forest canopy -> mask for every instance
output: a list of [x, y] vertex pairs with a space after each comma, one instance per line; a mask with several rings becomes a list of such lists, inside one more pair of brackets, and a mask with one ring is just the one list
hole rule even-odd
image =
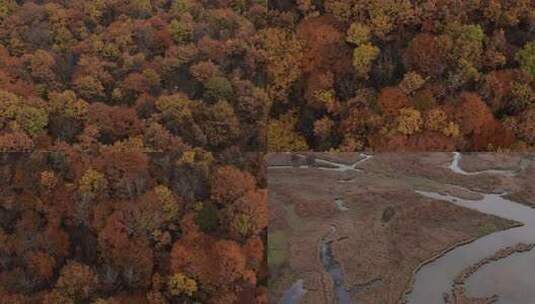
[[225, 156], [196, 150], [194, 155], [174, 153], [147, 153], [141, 150], [122, 151], [112, 146], [94, 155], [69, 149], [62, 151], [0, 154], [0, 181], [2, 185], [0, 203], [0, 303], [46, 303], [148, 303], [267, 303], [265, 281], [267, 271], [264, 252], [265, 236], [268, 215], [261, 154], [243, 154], [238, 165], [231, 165]]
[[267, 91], [272, 101], [268, 131], [268, 150], [274, 151], [324, 150], [345, 151], [373, 150], [378, 151], [442, 151], [525, 150], [534, 148], [535, 123], [532, 119], [535, 107], [535, 2], [528, 0], [513, 1], [499, 0], [470, 1], [348, 0], [271, 0], [268, 5], [269, 39], [265, 39], [268, 80]]
[[265, 150], [265, 128], [270, 105], [266, 87], [265, 59], [261, 48], [267, 13], [265, 1], [250, 0], [120, 0], [24, 1], [4, 0], [0, 5], [0, 304], [71, 304], [267, 303], [265, 242], [268, 213], [261, 151]]
[[439, 0], [75, 0], [0, 0], [0, 304], [67, 303], [116, 304], [218, 303], [267, 303], [268, 266], [266, 257], [268, 209], [263, 154], [268, 151], [370, 151], [531, 150], [535, 148], [535, 3], [531, 0], [491, 0], [469, 1]]
[[260, 31], [265, 27], [266, 7], [262, 1], [122, 0], [89, 1], [75, 0], [71, 1], [1, 1], [0, 6], [0, 130], [0, 151], [54, 150], [56, 145], [67, 144], [88, 150], [88, 144], [111, 145], [120, 142], [136, 142], [149, 151], [177, 150], [198, 147], [216, 152], [235, 147], [250, 151], [261, 151], [264, 145], [263, 131], [269, 108], [269, 99], [265, 90]]

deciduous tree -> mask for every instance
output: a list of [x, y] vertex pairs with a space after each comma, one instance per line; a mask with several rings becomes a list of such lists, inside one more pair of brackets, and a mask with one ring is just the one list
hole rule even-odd
[[246, 193], [255, 189], [255, 179], [250, 173], [242, 171], [232, 166], [221, 166], [216, 169], [212, 175], [211, 182], [211, 198], [221, 205], [227, 205], [232, 203]]
[[68, 262], [62, 269], [55, 287], [58, 292], [74, 301], [79, 301], [87, 299], [93, 294], [97, 285], [98, 281], [96, 274], [89, 266], [75, 262]]
[[532, 75], [535, 76], [535, 42], [529, 42], [524, 45], [522, 49], [517, 52], [515, 58], [520, 64], [521, 68]]
[[387, 87], [382, 89], [377, 99], [377, 102], [383, 113], [394, 116], [398, 114], [401, 109], [409, 106], [409, 101], [407, 97], [400, 88], [393, 87]]
[[304, 137], [295, 130], [297, 121], [297, 117], [295, 117], [293, 113], [288, 113], [277, 120], [273, 119], [270, 121], [267, 127], [267, 131], [268, 151], [303, 151], [308, 149], [308, 146]]
[[370, 43], [366, 43], [361, 45], [354, 49], [353, 56], [353, 65], [356, 70], [358, 75], [366, 79], [371, 67], [372, 62], [379, 56], [380, 49]]

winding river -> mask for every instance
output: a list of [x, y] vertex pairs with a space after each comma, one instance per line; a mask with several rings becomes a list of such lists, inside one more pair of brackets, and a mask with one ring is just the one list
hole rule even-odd
[[[476, 210], [480, 212], [520, 222], [523, 226], [497, 232], [487, 235], [472, 242], [455, 248], [433, 261], [422, 266], [415, 274], [413, 288], [405, 299], [408, 304], [444, 303], [443, 294], [450, 294], [454, 279], [461, 271], [503, 248], [521, 243], [535, 243], [535, 210], [531, 208], [504, 198], [504, 194], [484, 194], [483, 199], [475, 201], [431, 192], [417, 191], [420, 195], [439, 200], [447, 201], [456, 205]], [[509, 289], [496, 287], [499, 275], [496, 269], [502, 264], [512, 264], [520, 257], [533, 256], [533, 251], [527, 253], [515, 254], [503, 260], [486, 265], [480, 270], [495, 274], [481, 284], [475, 278], [481, 278], [477, 272], [468, 280], [467, 289], [467, 295], [485, 297], [497, 293], [499, 297], [497, 303], [518, 304], [532, 303], [525, 297], [519, 297], [514, 293], [519, 290], [508, 284]], [[455, 153], [450, 169], [457, 173], [466, 174], [458, 165], [461, 154]], [[492, 170], [473, 172], [469, 175], [485, 173], [499, 173]], [[526, 276], [528, 271], [531, 276], [533, 268], [524, 267], [524, 274], [519, 276]], [[500, 174], [513, 174], [509, 171], [500, 171]], [[532, 287], [531, 298], [535, 297]], [[511, 300], [516, 297], [518, 301]], [[534, 281], [530, 277], [528, 281]]]
[[464, 175], [468, 175], [491, 174], [499, 174], [509, 176], [513, 176], [517, 173], [515, 171], [507, 170], [500, 170], [492, 169], [472, 172], [468, 172], [463, 170], [460, 166], [459, 163], [463, 155], [459, 152], [454, 152], [453, 159], [449, 167], [449, 169], [453, 171], [455, 173]]
[[[535, 210], [505, 198], [505, 194], [483, 194], [482, 200], [468, 200], [444, 194], [422, 191], [415, 191], [421, 195], [433, 199], [440, 200], [488, 214], [519, 222], [521, 226], [502, 231], [495, 232], [458, 247], [453, 248], [434, 260], [420, 267], [415, 274], [412, 288], [404, 298], [406, 304], [444, 304], [444, 294], [450, 294], [455, 277], [465, 269], [470, 266], [506, 247], [513, 246], [519, 243], [535, 243]], [[518, 304], [535, 303], [535, 280], [531, 277], [535, 271], [535, 249], [528, 252], [515, 254], [501, 260], [493, 262], [484, 266], [471, 276], [466, 283], [466, 288], [468, 296], [486, 297], [496, 294], [500, 295], [497, 303], [510, 304]], [[325, 237], [320, 242], [319, 255], [323, 266], [333, 279], [336, 299], [336, 303], [341, 304], [351, 303], [350, 292], [343, 287], [343, 273], [339, 263], [334, 260], [331, 247], [332, 241]], [[329, 167], [307, 166], [300, 165], [299, 168], [313, 168], [343, 172], [348, 171], [361, 171], [356, 167], [373, 156], [362, 154], [363, 158], [350, 165], [322, 159], [315, 159], [315, 164], [323, 164]], [[501, 174], [510, 176], [517, 173], [509, 170], [488, 170], [469, 172], [464, 171], [459, 164], [463, 154], [454, 152], [449, 169], [458, 174], [468, 175], [489, 174]], [[280, 303], [285, 304], [292, 304], [299, 303], [301, 297], [306, 291], [303, 286], [303, 280], [299, 278], [284, 294]], [[347, 210], [341, 199], [334, 199], [338, 210], [343, 211]], [[507, 282], [501, 284], [498, 278], [506, 274]], [[297, 168], [294, 166], [270, 166], [270, 168]], [[506, 270], [515, 269], [514, 273]]]
[[299, 279], [288, 289], [285, 291], [280, 301], [281, 304], [291, 304], [298, 303], [302, 296], [306, 293], [306, 289], [304, 287], [304, 281], [303, 279]]
[[[320, 240], [319, 249], [319, 254], [320, 260], [326, 272], [330, 275], [334, 285], [335, 303], [340, 304], [353, 304], [351, 298], [351, 291], [346, 289], [344, 285], [344, 274], [341, 266], [335, 259], [332, 250], [332, 243], [338, 240], [331, 238], [331, 237], [336, 231], [336, 227], [332, 224], [328, 233]], [[299, 279], [285, 291], [279, 303], [282, 304], [297, 304], [306, 292], [303, 279]]]
[[466, 288], [466, 294], [471, 297], [486, 297], [493, 294], [499, 295], [498, 299], [498, 303], [520, 304], [531, 303], [535, 303], [535, 281], [533, 277], [535, 270], [535, 249], [528, 252], [516, 253], [510, 256], [491, 263], [484, 266], [470, 277], [468, 279], [465, 284]]
[[331, 230], [328, 235], [323, 238], [320, 242], [320, 259], [326, 271], [328, 272], [332, 279], [334, 284], [335, 299], [335, 303], [340, 304], [352, 304], [351, 298], [350, 291], [346, 290], [344, 286], [344, 276], [342, 268], [340, 264], [336, 261], [332, 252], [332, 244], [335, 240], [330, 239], [329, 236], [330, 234], [334, 234], [336, 230], [336, 226], [331, 226]]
[[318, 158], [318, 159], [314, 160], [319, 164], [325, 164], [331, 166], [332, 166], [332, 168], [326, 167], [318, 167], [319, 169], [326, 170], [330, 170], [342, 172], [349, 171], [359, 171], [361, 170], [356, 167], [360, 164], [368, 160], [374, 156], [366, 154], [364, 153], [359, 154], [362, 158], [349, 165], [337, 162], [327, 160]]
[[481, 212], [520, 222], [525, 225], [519, 227], [493, 233], [462, 246], [453, 249], [434, 261], [425, 265], [416, 273], [413, 288], [407, 298], [408, 304], [444, 303], [443, 294], [450, 293], [454, 278], [464, 269], [503, 248], [516, 245], [521, 242], [528, 243], [535, 242], [535, 211], [530, 208], [506, 199], [502, 195], [486, 194], [482, 200], [475, 201], [465, 200], [456, 197], [429, 192], [417, 191], [421, 195], [435, 199], [448, 201], [454, 204]]
[[[350, 292], [344, 286], [343, 272], [340, 264], [334, 258], [331, 247], [333, 240], [328, 240], [328, 236], [335, 232], [335, 227], [331, 225], [331, 230], [328, 235], [321, 239], [319, 247], [319, 255], [321, 263], [332, 279], [334, 283], [334, 289], [337, 304], [352, 304]], [[346, 164], [319, 158], [314, 159], [315, 166], [305, 165], [294, 166], [288, 165], [279, 165], [269, 166], [269, 169], [289, 169], [300, 168], [298, 169], [314, 168], [322, 170], [342, 172], [352, 171], [357, 172], [362, 171], [356, 167], [374, 156], [362, 153], [360, 155], [362, 158], [350, 164]], [[303, 279], [299, 279], [287, 289], [282, 296], [279, 302], [281, 304], [295, 304], [299, 303], [302, 297], [306, 292]], [[336, 198], [334, 202], [336, 209], [343, 212], [349, 210], [345, 205], [344, 201], [340, 198]], [[322, 164], [328, 166], [316, 166]]]
[[[374, 156], [362, 153], [360, 155], [362, 158], [358, 160], [351, 164], [346, 164], [338, 162], [320, 158], [314, 158], [314, 165], [271, 165], [267, 168], [272, 169], [296, 169], [294, 168], [303, 169], [315, 168], [321, 170], [342, 172], [351, 171], [359, 172], [361, 170], [357, 168], [358, 165], [368, 160]], [[305, 155], [296, 154], [296, 155], [304, 159]]]

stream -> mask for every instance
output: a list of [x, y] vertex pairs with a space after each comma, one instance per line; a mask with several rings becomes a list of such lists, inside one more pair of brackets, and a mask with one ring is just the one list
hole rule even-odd
[[285, 291], [280, 301], [281, 304], [291, 304], [298, 303], [302, 296], [306, 293], [306, 289], [304, 289], [304, 281], [303, 279], [299, 279], [288, 289]]
[[[351, 297], [351, 291], [346, 290], [344, 286], [344, 277], [342, 267], [335, 259], [332, 250], [332, 243], [337, 240], [329, 237], [336, 232], [336, 227], [332, 224], [329, 231], [320, 241], [319, 252], [320, 260], [326, 272], [331, 276], [334, 285], [335, 299], [335, 304], [352, 304]], [[298, 279], [292, 286], [285, 291], [279, 303], [282, 304], [295, 304], [299, 302], [302, 297], [306, 292], [303, 279]]]
[[[343, 272], [340, 264], [334, 258], [331, 247], [333, 240], [326, 240], [330, 233], [334, 233], [336, 229], [334, 226], [331, 226], [331, 230], [328, 235], [323, 238], [320, 242], [319, 253], [321, 263], [325, 269], [330, 275], [334, 283], [334, 288], [337, 304], [351, 304], [351, 291], [346, 290], [344, 286]], [[328, 167], [305, 165], [294, 166], [288, 165], [281, 165], [269, 166], [270, 169], [292, 169], [297, 168], [301, 169], [310, 168], [314, 168], [324, 170], [341, 172], [352, 171], [361, 171], [356, 167], [374, 156], [361, 153], [360, 155], [362, 158], [349, 165], [345, 164], [318, 158], [314, 160], [314, 164], [324, 164]], [[303, 279], [298, 279], [295, 283], [290, 286], [284, 293], [279, 302], [281, 304], [295, 304], [299, 303], [302, 297], [306, 292]], [[335, 198], [334, 203], [338, 211], [347, 211], [349, 210], [342, 198]]]
[[[450, 294], [454, 278], [466, 268], [493, 254], [501, 249], [521, 243], [535, 243], [535, 210], [526, 206], [504, 198], [505, 194], [483, 194], [482, 200], [467, 200], [449, 195], [423, 191], [415, 191], [420, 195], [430, 198], [447, 202], [484, 213], [519, 222], [523, 224], [522, 226], [492, 233], [450, 250], [417, 270], [414, 277], [413, 287], [404, 298], [406, 304], [444, 304], [444, 294]], [[473, 274], [466, 282], [467, 295], [474, 297], [487, 297], [498, 293], [498, 304], [518, 304], [535, 303], [535, 281], [532, 277], [535, 272], [535, 250], [523, 253], [518, 253], [486, 265]], [[334, 258], [331, 246], [333, 241], [326, 239], [328, 235], [321, 239], [319, 251], [320, 259], [325, 269], [333, 279], [337, 304], [352, 304], [350, 292], [344, 288], [342, 267]], [[315, 164], [325, 164], [331, 167], [299, 166], [299, 168], [313, 168], [338, 171], [361, 171], [356, 166], [373, 156], [362, 154], [363, 158], [350, 165], [322, 159], [315, 159]], [[467, 172], [458, 166], [463, 155], [455, 151], [449, 169], [458, 174], [468, 175], [491, 174], [515, 175], [516, 171], [506, 170], [487, 170]], [[280, 303], [285, 304], [298, 304], [301, 297], [306, 291], [303, 287], [303, 282], [301, 278], [286, 291]], [[348, 210], [342, 200], [337, 198], [335, 202], [338, 210], [343, 211]], [[273, 166], [269, 168], [297, 168], [293, 166]], [[330, 233], [336, 232], [333, 225]]]
[[466, 288], [466, 294], [471, 297], [485, 297], [494, 294], [499, 295], [498, 303], [522, 304], [529, 303], [535, 303], [535, 282], [533, 275], [535, 272], [535, 249], [528, 252], [516, 253], [510, 256], [486, 265], [469, 277], [465, 284]]
[[326, 271], [328, 272], [332, 279], [334, 284], [335, 300], [335, 304], [351, 304], [352, 302], [350, 292], [344, 286], [344, 276], [343, 271], [341, 266], [335, 259], [332, 250], [332, 244], [334, 240], [329, 240], [328, 238], [329, 234], [333, 234], [336, 230], [336, 226], [331, 226], [331, 230], [328, 235], [323, 238], [320, 243], [320, 259]]
[[459, 165], [460, 159], [461, 161], [462, 154], [458, 152], [454, 152], [453, 155], [454, 153], [453, 159], [449, 167], [449, 169], [453, 171], [455, 173], [465, 175], [473, 175], [486, 174], [484, 173], [491, 174], [499, 174], [509, 176], [513, 176], [516, 174], [514, 171], [508, 170], [500, 170], [492, 169], [472, 172], [468, 172], [463, 170]]
[[[267, 168], [272, 169], [296, 169], [294, 168], [303, 169], [315, 168], [321, 170], [342, 172], [351, 171], [359, 172], [361, 170], [357, 168], [358, 165], [368, 160], [374, 156], [363, 153], [360, 153], [361, 159], [358, 160], [351, 164], [346, 164], [328, 160], [320, 158], [314, 158], [314, 165], [271, 165]], [[300, 157], [304, 158], [306, 156], [297, 154]], [[322, 164], [325, 166], [318, 166]]]
[[[415, 274], [413, 288], [406, 297], [406, 303], [413, 304], [444, 303], [443, 294], [450, 294], [454, 279], [461, 271], [503, 248], [521, 243], [535, 243], [535, 210], [526, 206], [504, 198], [504, 194], [485, 194], [482, 200], [467, 200], [452, 196], [431, 192], [415, 191], [419, 194], [433, 199], [447, 201], [456, 205], [475, 210], [484, 213], [519, 222], [523, 224], [522, 226], [492, 233], [467, 244], [455, 248], [433, 261], [422, 266]], [[514, 254], [504, 259], [485, 265], [467, 280], [466, 290], [469, 296], [485, 297], [498, 294], [498, 303], [517, 304], [533, 303], [532, 299], [535, 299], [535, 285], [532, 278], [534, 267], [531, 263], [523, 264], [521, 259], [530, 259], [535, 262], [535, 253], [531, 251], [526, 253]], [[461, 153], [455, 153], [450, 169], [457, 173], [466, 174], [458, 165]], [[501, 271], [513, 267], [519, 271], [514, 273], [509, 271], [508, 279], [505, 283], [499, 279], [502, 275]], [[483, 173], [491, 173], [511, 174], [510, 171], [487, 170], [469, 173], [473, 175]], [[527, 289], [519, 290], [527, 285], [532, 285]]]
[[319, 158], [314, 161], [317, 163], [322, 164], [322, 163], [327, 165], [332, 166], [332, 168], [326, 167], [317, 167], [320, 169], [325, 170], [329, 170], [342, 172], [349, 171], [359, 171], [361, 170], [356, 167], [360, 164], [368, 160], [374, 156], [362, 153], [360, 154], [362, 158], [349, 165], [323, 159], [319, 159]]

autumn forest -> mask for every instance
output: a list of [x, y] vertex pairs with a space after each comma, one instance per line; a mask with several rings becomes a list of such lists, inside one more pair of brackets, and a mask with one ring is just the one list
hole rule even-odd
[[0, 0], [0, 304], [75, 304], [268, 303], [267, 225], [270, 214], [267, 204], [265, 152], [297, 151], [526, 151], [535, 149], [535, 3], [531, 0], [173, 0]]
[[263, 132], [269, 109], [259, 32], [265, 27], [266, 6], [260, 1], [77, 0], [73, 1], [7, 1], [0, 1], [0, 172], [0, 304], [41, 303], [45, 304], [78, 303], [106, 304], [225, 303], [267, 303], [265, 249], [267, 210], [261, 151], [266, 148]]
[[339, 151], [445, 151], [458, 150], [469, 151], [524, 150], [533, 149], [535, 142], [535, 3], [530, 0], [509, 1], [501, 0], [458, 1], [454, 0], [323, 0], [272, 0], [268, 17], [270, 27], [265, 31], [264, 46], [269, 55], [266, 70], [270, 80], [268, 91], [273, 103], [268, 130], [270, 151], [330, 150]]

